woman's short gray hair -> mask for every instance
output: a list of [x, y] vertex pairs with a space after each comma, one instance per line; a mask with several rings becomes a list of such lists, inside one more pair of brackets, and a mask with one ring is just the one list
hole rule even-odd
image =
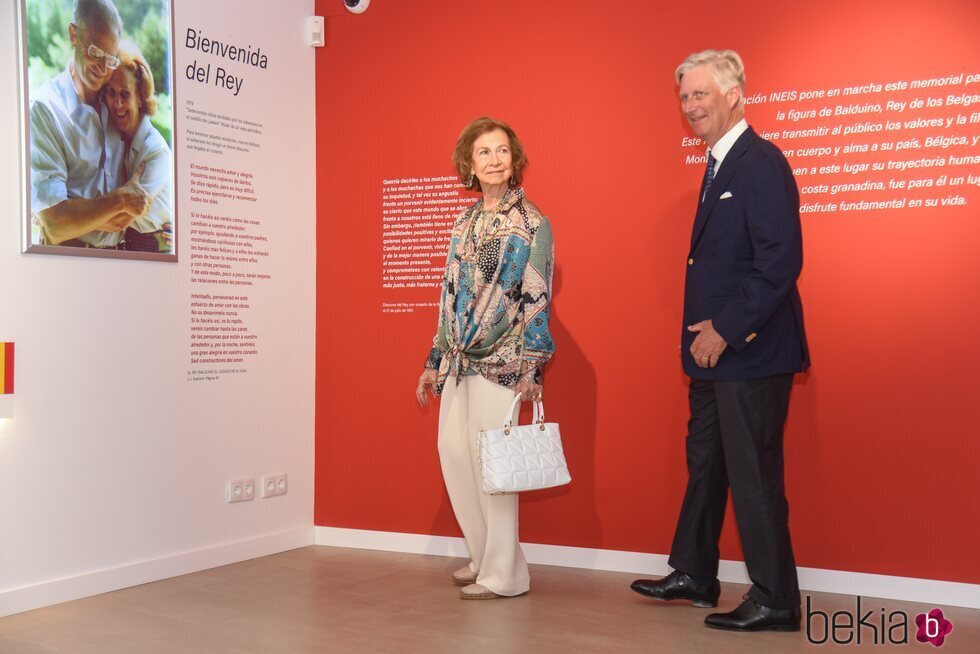
[[677, 68], [675, 72], [675, 81], [679, 84], [685, 73], [695, 67], [702, 65], [711, 65], [714, 77], [722, 92], [726, 93], [735, 86], [739, 86], [740, 92], [744, 95], [745, 72], [743, 62], [739, 54], [733, 50], [715, 50], [709, 49], [688, 56]]

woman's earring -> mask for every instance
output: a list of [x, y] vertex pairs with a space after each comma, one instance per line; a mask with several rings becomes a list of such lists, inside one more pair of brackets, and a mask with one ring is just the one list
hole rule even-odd
[[473, 188], [474, 176], [473, 172], [471, 172], [465, 183], [466, 188], [471, 189]]
[[515, 178], [512, 173], [509, 179], [509, 186], [512, 187], [516, 186], [516, 182]]

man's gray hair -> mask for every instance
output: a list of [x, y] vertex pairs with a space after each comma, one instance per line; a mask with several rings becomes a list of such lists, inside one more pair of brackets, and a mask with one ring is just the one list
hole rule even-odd
[[74, 0], [73, 15], [73, 21], [76, 26], [90, 29], [109, 28], [118, 35], [122, 34], [123, 28], [121, 16], [112, 0]]
[[733, 50], [715, 50], [709, 49], [688, 56], [677, 68], [675, 72], [675, 81], [679, 84], [685, 73], [695, 67], [703, 65], [711, 65], [715, 80], [724, 94], [737, 85], [744, 96], [745, 72], [743, 62], [739, 54]]

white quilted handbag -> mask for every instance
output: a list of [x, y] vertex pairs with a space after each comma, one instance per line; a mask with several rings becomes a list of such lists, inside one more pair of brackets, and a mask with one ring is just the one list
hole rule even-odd
[[488, 494], [500, 494], [549, 488], [570, 483], [571, 478], [563, 452], [558, 423], [545, 423], [543, 403], [534, 401], [533, 424], [513, 426], [511, 417], [520, 399], [519, 394], [510, 405], [503, 419], [503, 426], [499, 429], [481, 430], [479, 437], [479, 459], [483, 480], [483, 491]]

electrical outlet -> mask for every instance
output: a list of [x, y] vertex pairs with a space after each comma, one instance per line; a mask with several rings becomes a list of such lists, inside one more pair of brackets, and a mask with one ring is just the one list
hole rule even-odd
[[229, 480], [227, 488], [227, 500], [229, 503], [254, 500], [255, 494], [255, 482], [254, 478]]
[[286, 473], [267, 475], [262, 477], [262, 485], [261, 489], [263, 498], [277, 496], [286, 494], [288, 490], [288, 481]]

